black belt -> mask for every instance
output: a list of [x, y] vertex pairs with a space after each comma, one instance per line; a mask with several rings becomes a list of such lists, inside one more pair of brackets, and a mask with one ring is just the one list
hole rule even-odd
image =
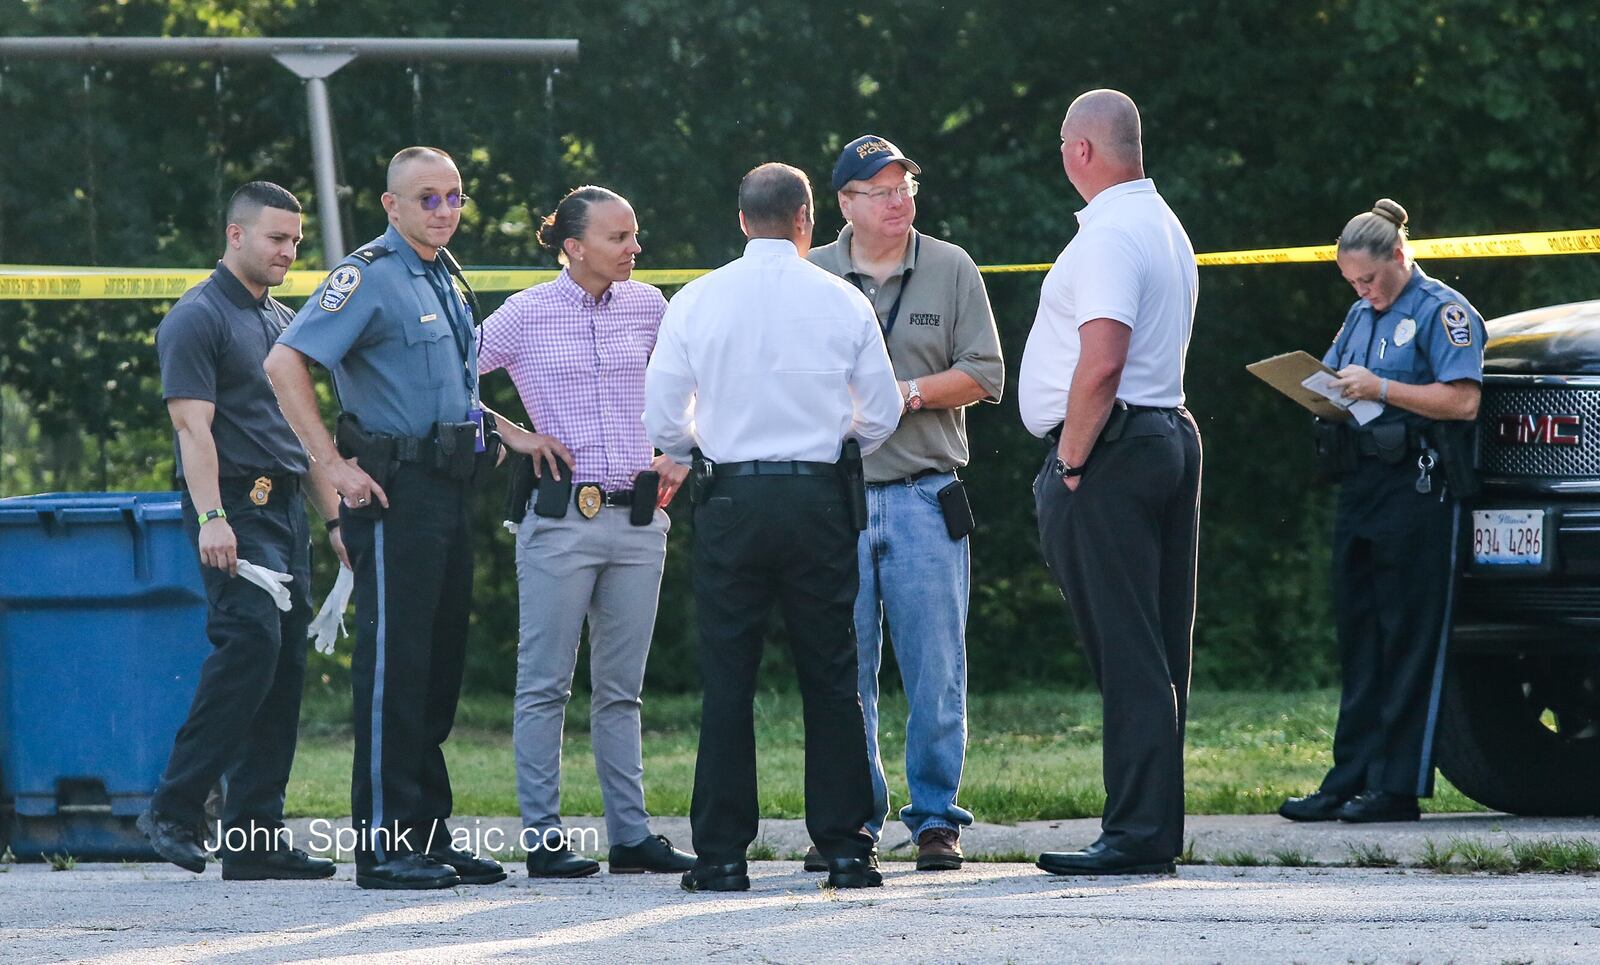
[[433, 464], [438, 448], [437, 442], [432, 438], [398, 437], [393, 438], [395, 458], [402, 462]]
[[926, 468], [908, 476], [882, 481], [868, 481], [867, 486], [885, 486], [911, 483], [930, 476], [945, 474], [954, 471], [931, 468]]
[[[634, 500], [634, 489], [611, 491], [601, 490], [601, 506], [618, 507], [631, 507]], [[581, 494], [587, 488], [600, 489], [597, 483], [579, 483], [574, 486], [574, 502], [581, 507]]]
[[[1181, 407], [1165, 407], [1136, 405], [1117, 402], [1132, 415], [1136, 415], [1144, 413], [1153, 413], [1176, 414], [1182, 411]], [[1046, 433], [1046, 438], [1055, 443], [1059, 443], [1064, 427], [1064, 422], [1057, 424]]]
[[[1378, 458], [1382, 452], [1370, 433], [1362, 432], [1353, 432], [1357, 452], [1364, 457]], [[1418, 455], [1423, 451], [1420, 441], [1408, 438], [1402, 460]]]
[[720, 463], [714, 465], [714, 473], [717, 478], [744, 476], [836, 476], [839, 471], [837, 464], [829, 463], [801, 461], [751, 461]]

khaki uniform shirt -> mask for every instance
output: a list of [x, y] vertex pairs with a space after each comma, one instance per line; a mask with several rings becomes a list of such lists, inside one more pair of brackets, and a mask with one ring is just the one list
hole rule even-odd
[[[873, 304], [882, 327], [890, 324], [890, 314], [899, 298], [899, 310], [885, 339], [897, 380], [919, 379], [954, 368], [971, 376], [987, 394], [988, 401], [997, 402], [1003, 393], [1004, 369], [998, 333], [981, 275], [971, 257], [958, 246], [914, 231], [902, 265], [883, 283], [857, 270], [850, 250], [853, 227], [847, 224], [836, 242], [810, 249], [808, 260], [858, 286]], [[867, 482], [883, 482], [904, 478], [925, 470], [950, 471], [967, 464], [969, 456], [963, 409], [928, 409], [906, 413], [889, 441], [864, 459]]]

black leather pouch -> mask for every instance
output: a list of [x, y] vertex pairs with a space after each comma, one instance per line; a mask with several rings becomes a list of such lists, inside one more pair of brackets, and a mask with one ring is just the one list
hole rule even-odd
[[948, 534], [952, 540], [959, 540], [970, 534], [976, 526], [964, 485], [959, 478], [937, 490], [936, 497], [941, 509]]
[[564, 518], [573, 500], [572, 489], [573, 484], [570, 468], [563, 465], [562, 479], [556, 480], [547, 465], [544, 469], [544, 475], [538, 482], [534, 505], [534, 511], [536, 515], [547, 518]]
[[652, 522], [659, 496], [660, 477], [658, 472], [651, 470], [643, 470], [635, 476], [632, 500], [630, 507], [630, 524], [634, 526], [644, 526]]

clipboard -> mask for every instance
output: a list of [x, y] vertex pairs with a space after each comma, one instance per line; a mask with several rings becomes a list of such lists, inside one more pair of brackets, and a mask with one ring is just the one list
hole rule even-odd
[[1268, 358], [1247, 365], [1246, 370], [1321, 419], [1337, 422], [1351, 421], [1353, 417], [1349, 411], [1341, 408], [1303, 385], [1304, 380], [1318, 372], [1332, 374], [1332, 372], [1317, 359], [1301, 349]]

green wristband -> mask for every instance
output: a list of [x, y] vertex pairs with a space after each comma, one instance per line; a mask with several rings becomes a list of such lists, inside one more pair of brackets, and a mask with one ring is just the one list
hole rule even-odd
[[226, 519], [227, 514], [224, 509], [219, 507], [206, 512], [198, 514], [198, 521], [201, 526], [214, 519]]

